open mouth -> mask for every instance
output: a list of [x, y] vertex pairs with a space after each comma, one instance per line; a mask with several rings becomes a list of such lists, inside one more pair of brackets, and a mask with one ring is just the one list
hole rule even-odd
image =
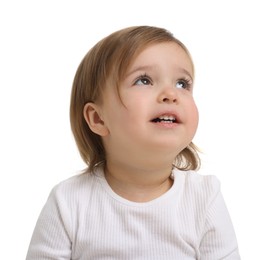
[[158, 123], [177, 123], [176, 117], [172, 116], [162, 115], [164, 116], [160, 116], [156, 118], [155, 117], [152, 121], [151, 119], [151, 122]]

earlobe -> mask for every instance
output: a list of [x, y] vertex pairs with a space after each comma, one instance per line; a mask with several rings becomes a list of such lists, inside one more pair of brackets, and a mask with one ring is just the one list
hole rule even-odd
[[101, 136], [105, 136], [109, 133], [108, 129], [104, 123], [105, 122], [101, 119], [99, 111], [99, 107], [96, 104], [92, 103], [87, 103], [84, 107], [83, 112], [84, 118], [92, 132], [93, 132]]

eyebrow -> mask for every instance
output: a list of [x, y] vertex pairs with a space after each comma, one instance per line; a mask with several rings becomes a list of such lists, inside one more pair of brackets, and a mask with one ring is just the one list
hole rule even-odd
[[[153, 70], [154, 67], [156, 67], [156, 65], [152, 66], [147, 65], [145, 66], [141, 66], [137, 67], [128, 73], [126, 74], [126, 78], [127, 77], [135, 73], [136, 72], [140, 71]], [[189, 71], [184, 68], [179, 68], [176, 70], [187, 75], [192, 79], [193, 79], [193, 77], [190, 73]]]
[[154, 66], [150, 66], [148, 65], [146, 66], [140, 66], [133, 69], [133, 70], [126, 74], [126, 77], [131, 76], [129, 75], [136, 73], [134, 72], [143, 71], [150, 70], [154, 68]]
[[179, 71], [187, 75], [192, 79], [193, 79], [194, 75], [191, 75], [188, 70], [184, 69], [185, 68], [180, 68]]

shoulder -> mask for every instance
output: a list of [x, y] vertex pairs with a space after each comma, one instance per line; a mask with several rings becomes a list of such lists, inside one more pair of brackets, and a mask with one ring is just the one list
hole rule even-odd
[[199, 173], [199, 172], [191, 170], [189, 171], [187, 171], [173, 170], [173, 174], [175, 178], [182, 178], [186, 186], [193, 186], [194, 188], [198, 187], [197, 188], [205, 187], [209, 189], [215, 189], [220, 187], [220, 182], [218, 178], [214, 175], [204, 175]]
[[177, 177], [181, 175], [184, 180], [186, 185], [191, 185], [199, 187], [204, 186], [211, 187], [215, 188], [220, 186], [220, 182], [218, 178], [214, 175], [205, 175], [193, 170], [185, 171], [177, 170], [173, 170], [173, 174]]
[[90, 173], [80, 173], [82, 174], [77, 174], [56, 184], [53, 188], [53, 191], [56, 192], [65, 192], [63, 191], [71, 192], [76, 190], [77, 189], [81, 189], [93, 182], [93, 175]]
[[84, 172], [86, 173], [77, 174], [71, 177], [60, 182], [53, 187], [50, 193], [49, 197], [51, 197], [57, 201], [71, 202], [75, 203], [83, 198], [89, 198], [90, 194], [91, 194], [92, 190], [96, 188], [97, 179], [94, 173], [88, 172]]
[[191, 185], [195, 188], [201, 188], [203, 187], [207, 189], [207, 191], [215, 190], [220, 188], [220, 182], [218, 178], [214, 175], [205, 175], [198, 173], [200, 172], [192, 171], [188, 171], [184, 173], [186, 182], [186, 185]]
[[175, 180], [181, 180], [181, 189], [183, 197], [188, 198], [197, 202], [200, 204], [210, 204], [220, 192], [220, 182], [218, 178], [216, 176], [212, 175], [203, 175], [198, 172], [194, 171], [184, 171], [174, 170], [173, 172]]

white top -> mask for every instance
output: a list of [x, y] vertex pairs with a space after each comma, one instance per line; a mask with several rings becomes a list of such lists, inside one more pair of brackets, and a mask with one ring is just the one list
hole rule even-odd
[[149, 202], [139, 203], [126, 200], [115, 193], [108, 184], [101, 169], [98, 169], [94, 174], [86, 173], [72, 177], [60, 183], [52, 190], [47, 202], [42, 211], [36, 225], [29, 248], [26, 260], [66, 260], [114, 259], [125, 260], [129, 259], [156, 260], [189, 260], [193, 259], [210, 260], [224, 259], [235, 260], [240, 259], [236, 238], [232, 224], [220, 190], [220, 184], [215, 176], [204, 176], [192, 171], [173, 170], [172, 175], [174, 183], [170, 190], [160, 197]]

